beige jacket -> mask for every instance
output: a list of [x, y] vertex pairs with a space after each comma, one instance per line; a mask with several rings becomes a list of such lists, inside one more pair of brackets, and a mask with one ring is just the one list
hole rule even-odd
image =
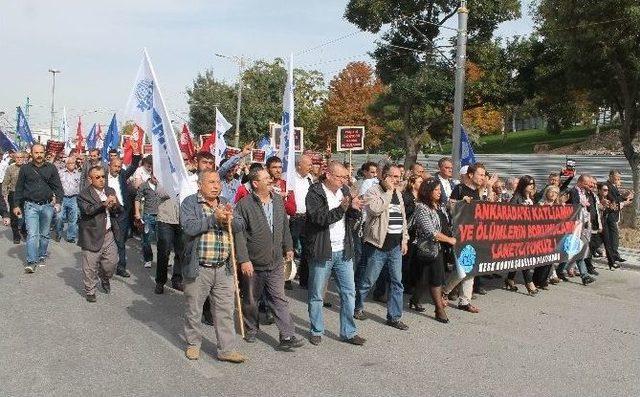
[[[380, 184], [377, 184], [368, 189], [365, 195], [364, 202], [367, 203], [366, 208], [366, 219], [363, 230], [363, 240], [381, 249], [387, 236], [389, 217], [389, 208], [393, 195], [393, 191], [391, 190], [385, 192]], [[399, 199], [403, 220], [402, 245], [407, 245], [409, 238], [407, 228], [406, 214], [402, 195], [400, 191], [396, 189], [397, 195]]]

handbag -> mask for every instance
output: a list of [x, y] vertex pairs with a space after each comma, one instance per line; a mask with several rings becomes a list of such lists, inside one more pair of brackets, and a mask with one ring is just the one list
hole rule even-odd
[[[440, 243], [433, 239], [427, 239], [417, 235], [414, 244], [416, 247], [416, 252], [418, 256], [431, 260], [436, 259], [438, 256], [440, 247]], [[416, 214], [418, 211], [416, 210], [412, 216], [409, 223], [411, 228], [415, 228], [416, 232], [419, 229], [416, 224]]]

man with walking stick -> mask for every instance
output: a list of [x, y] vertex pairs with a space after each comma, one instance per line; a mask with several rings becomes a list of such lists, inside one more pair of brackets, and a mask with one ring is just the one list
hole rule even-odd
[[[234, 301], [238, 299], [235, 263], [232, 259], [232, 236], [229, 222], [234, 221], [232, 209], [227, 200], [220, 196], [221, 182], [219, 175], [215, 171], [205, 170], [198, 175], [198, 192], [185, 198], [180, 207], [180, 221], [185, 237], [183, 274], [186, 305], [185, 338], [188, 345], [185, 354], [188, 359], [195, 360], [199, 358], [202, 339], [201, 322], [203, 304], [206, 298], [210, 297], [213, 322], [217, 339], [217, 360], [235, 363], [245, 362], [245, 357], [237, 351], [234, 317]], [[242, 230], [243, 224], [233, 223], [233, 230]], [[241, 311], [239, 307], [240, 323], [242, 323]]]

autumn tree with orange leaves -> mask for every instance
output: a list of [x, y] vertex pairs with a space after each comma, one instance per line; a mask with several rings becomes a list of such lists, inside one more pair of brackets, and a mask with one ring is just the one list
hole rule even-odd
[[365, 126], [365, 145], [370, 150], [374, 150], [381, 144], [384, 132], [383, 128], [376, 123], [374, 117], [368, 113], [369, 106], [382, 91], [383, 87], [371, 66], [365, 62], [351, 62], [337, 75], [331, 81], [329, 87], [329, 94], [323, 108], [323, 112], [318, 131], [318, 145], [323, 148], [330, 144], [335, 149], [337, 126]]

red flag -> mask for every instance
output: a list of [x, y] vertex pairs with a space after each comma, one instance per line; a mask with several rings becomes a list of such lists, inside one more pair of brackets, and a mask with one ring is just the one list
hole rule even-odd
[[188, 159], [192, 159], [196, 153], [190, 133], [186, 124], [184, 124], [180, 138], [179, 145], [181, 152], [187, 155]]
[[201, 152], [209, 152], [214, 153], [215, 147], [216, 134], [215, 131], [212, 131], [203, 143], [201, 148], [200, 149]]
[[76, 136], [76, 143], [75, 147], [77, 153], [83, 153], [84, 151], [84, 137], [82, 131], [81, 117], [79, 115], [78, 122]]

